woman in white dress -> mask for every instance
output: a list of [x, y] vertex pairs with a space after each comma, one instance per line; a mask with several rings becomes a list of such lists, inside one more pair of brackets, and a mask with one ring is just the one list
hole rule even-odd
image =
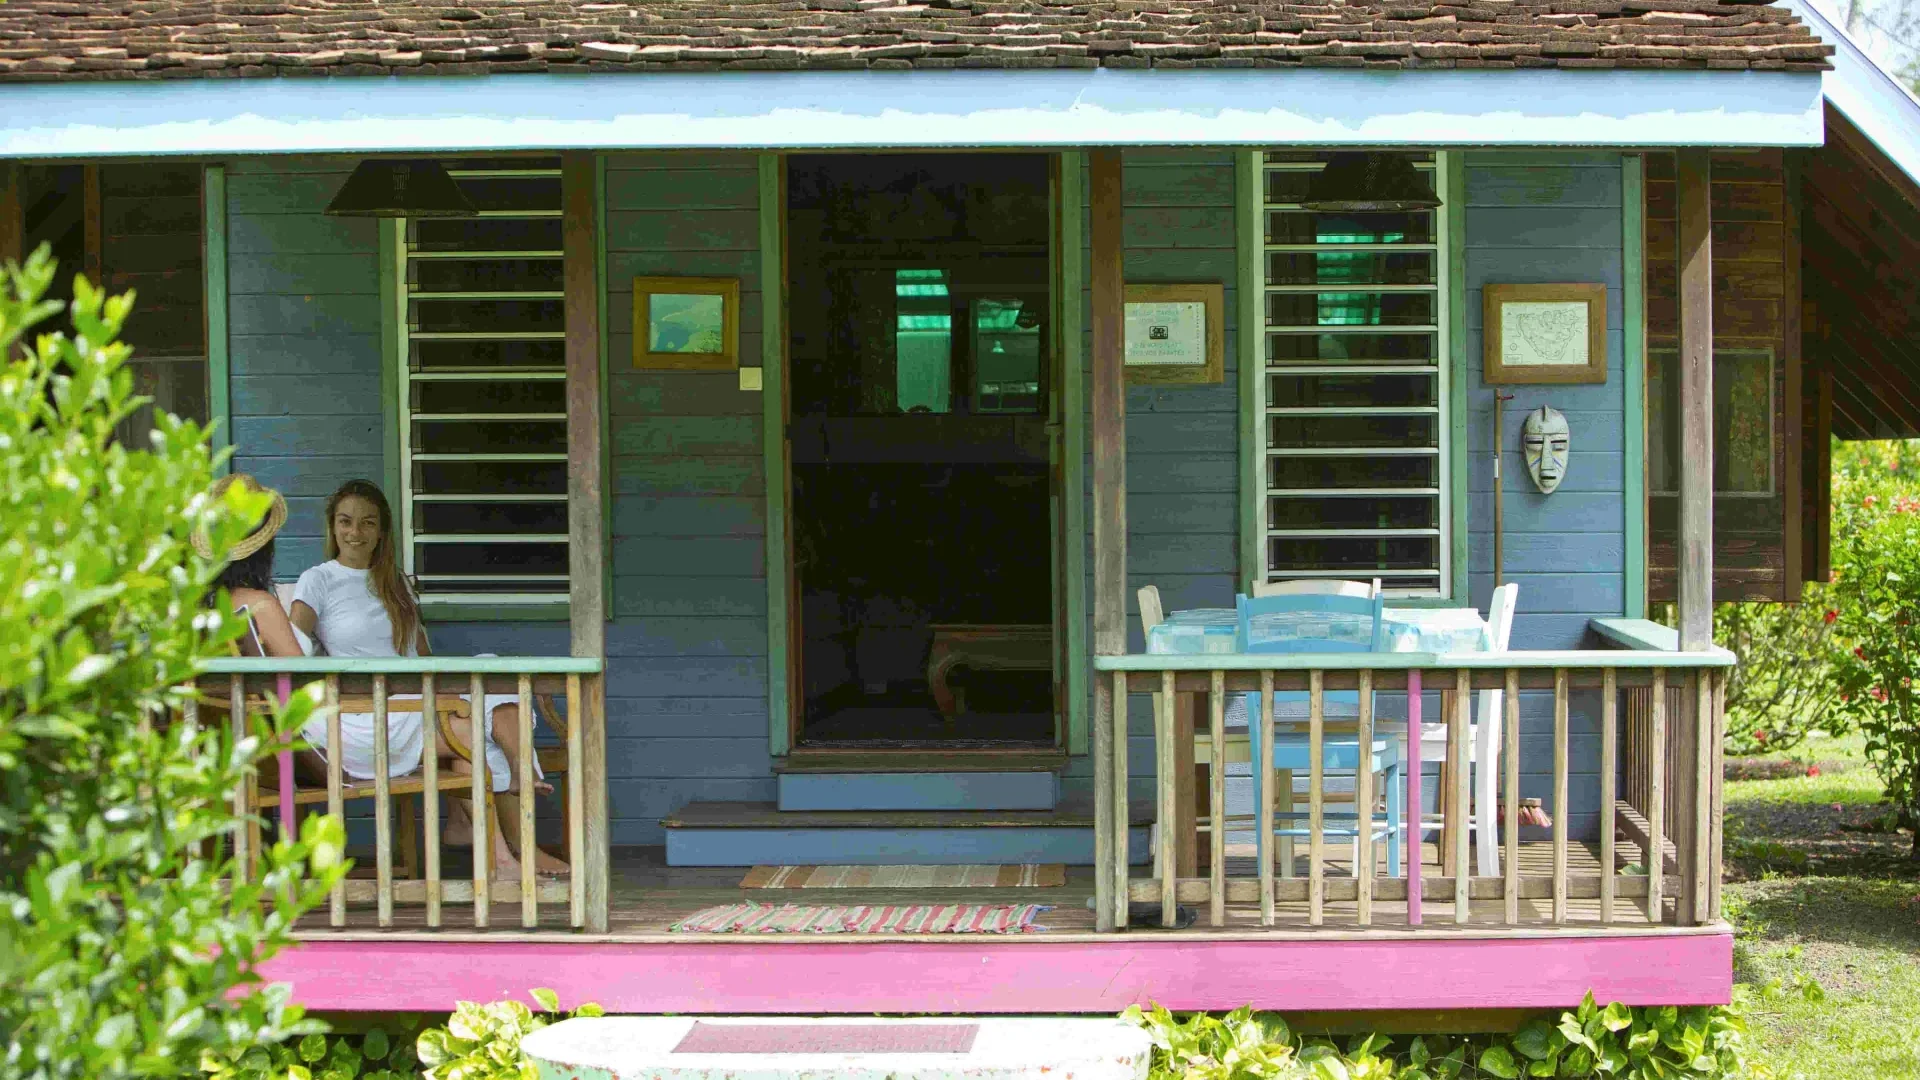
[[[338, 657], [431, 655], [415, 593], [397, 566], [391, 510], [379, 488], [366, 480], [352, 480], [337, 490], [326, 503], [325, 562], [303, 572], [296, 587], [291, 614], [293, 626], [313, 636], [329, 655]], [[488, 694], [482, 706], [487, 712], [486, 762], [501, 825], [491, 830], [495, 877], [516, 877], [519, 871], [505, 823], [519, 821], [518, 793], [511, 763], [518, 760], [520, 733], [517, 696]], [[428, 731], [433, 730], [437, 753], [457, 771], [470, 771], [471, 766], [453, 756], [434, 726], [424, 724], [421, 712], [389, 712], [389, 771], [396, 776], [418, 768]], [[372, 776], [371, 714], [342, 714], [343, 769], [356, 777]], [[450, 802], [448, 842], [460, 842], [459, 832], [472, 829], [462, 801]], [[566, 873], [566, 863], [538, 851], [535, 869], [544, 874]], [[310, 725], [305, 734], [316, 746], [325, 745], [324, 724]], [[365, 743], [365, 761], [355, 761], [355, 748]], [[540, 792], [551, 791], [550, 785], [538, 783]]]

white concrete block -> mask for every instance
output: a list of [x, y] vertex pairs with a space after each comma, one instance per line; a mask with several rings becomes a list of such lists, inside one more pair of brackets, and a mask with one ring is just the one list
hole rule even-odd
[[[521, 1051], [538, 1066], [542, 1080], [1035, 1080], [1145, 1080], [1152, 1048], [1146, 1032], [1117, 1019], [960, 1017], [889, 1019], [846, 1017], [607, 1017], [570, 1019], [529, 1035]], [[755, 1044], [759, 1052], [676, 1052], [682, 1046]], [[937, 1052], [901, 1052], [901, 1045], [950, 1047]], [[797, 1045], [835, 1048], [795, 1053], [780, 1049]], [[875, 1050], [890, 1043], [896, 1050]]]

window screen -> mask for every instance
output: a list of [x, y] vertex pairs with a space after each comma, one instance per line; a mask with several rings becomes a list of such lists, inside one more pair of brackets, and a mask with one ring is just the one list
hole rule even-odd
[[[1263, 370], [1265, 511], [1261, 525], [1268, 580], [1320, 577], [1382, 580], [1383, 587], [1401, 594], [1442, 594], [1448, 581], [1445, 432], [1446, 364], [1444, 217], [1440, 212], [1334, 213], [1305, 210], [1298, 203], [1329, 155], [1306, 152], [1269, 152], [1264, 161], [1265, 365]], [[1423, 176], [1439, 183], [1434, 155], [1409, 155]]]
[[[1775, 381], [1774, 352], [1763, 348], [1715, 348], [1713, 362], [1713, 488], [1715, 495], [1773, 496], [1774, 492], [1773, 394]], [[1680, 433], [1676, 350], [1669, 348], [1649, 349], [1647, 388], [1649, 444], [1648, 467], [1650, 486], [1654, 495], [1677, 495]]]
[[408, 570], [417, 578], [423, 602], [562, 603], [568, 596], [567, 492], [561, 184], [558, 160], [448, 161], [450, 173], [481, 212], [477, 218], [408, 220], [404, 224], [404, 306], [401, 385], [405, 487], [402, 512]]

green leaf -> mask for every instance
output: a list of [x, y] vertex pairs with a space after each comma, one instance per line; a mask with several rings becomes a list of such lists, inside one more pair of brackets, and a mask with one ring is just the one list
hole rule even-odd
[[299, 1043], [298, 1050], [301, 1061], [311, 1064], [320, 1061], [326, 1056], [327, 1044], [325, 1037], [317, 1033], [306, 1035]]
[[1514, 1036], [1512, 1041], [1513, 1049], [1530, 1060], [1538, 1061], [1547, 1058], [1553, 1049], [1551, 1031], [1543, 1021], [1533, 1020], [1524, 1024]]
[[1516, 1080], [1520, 1075], [1520, 1070], [1512, 1054], [1503, 1047], [1496, 1045], [1490, 1047], [1483, 1052], [1479, 1060], [1480, 1070], [1502, 1080]]
[[386, 1058], [390, 1050], [389, 1038], [384, 1030], [378, 1027], [373, 1027], [365, 1034], [361, 1046], [361, 1053], [369, 1060], [381, 1060]]
[[535, 988], [530, 991], [530, 995], [541, 1007], [544, 1011], [552, 1013], [560, 1011], [560, 1005], [558, 996], [553, 990], [544, 988]]
[[1609, 1032], [1618, 1032], [1630, 1027], [1632, 1023], [1631, 1009], [1623, 1003], [1616, 1001], [1608, 1004], [1603, 1012], [1602, 1021]]

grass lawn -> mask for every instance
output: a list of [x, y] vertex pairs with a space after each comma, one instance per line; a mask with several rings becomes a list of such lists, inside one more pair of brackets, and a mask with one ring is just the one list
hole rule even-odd
[[1912, 836], [1891, 828], [1890, 810], [1855, 738], [1811, 741], [1794, 756], [1818, 762], [1821, 775], [1732, 781], [1727, 786], [1727, 914], [1736, 926], [1736, 978], [1758, 989], [1751, 1015], [1759, 1060], [1778, 1077], [1920, 1080], [1920, 871], [1907, 857]]

